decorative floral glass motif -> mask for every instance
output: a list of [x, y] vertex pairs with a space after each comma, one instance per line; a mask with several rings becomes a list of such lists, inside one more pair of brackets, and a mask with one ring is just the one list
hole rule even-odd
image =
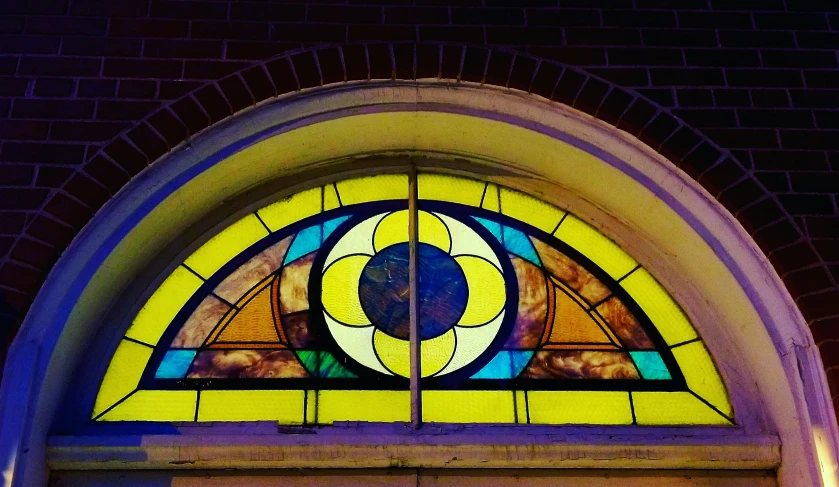
[[409, 221], [415, 217], [418, 228], [416, 273], [423, 421], [579, 424], [731, 424], [733, 415], [727, 394], [708, 352], [682, 311], [649, 273], [607, 238], [576, 217], [543, 202], [495, 184], [439, 174], [419, 174], [417, 213], [409, 213], [407, 175], [387, 175], [347, 180], [306, 191], [250, 214], [204, 244], [167, 278], [140, 311], [116, 351], [93, 408], [94, 420], [210, 421], [272, 419], [286, 424], [325, 423], [342, 420], [403, 421], [409, 420], [411, 293]]

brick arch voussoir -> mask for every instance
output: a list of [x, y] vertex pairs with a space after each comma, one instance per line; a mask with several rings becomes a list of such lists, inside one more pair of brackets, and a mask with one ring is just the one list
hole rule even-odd
[[[209, 82], [153, 111], [136, 124], [114, 138], [80, 166], [69, 180], [49, 196], [39, 216], [28, 223], [22, 236], [12, 247], [3, 266], [24, 266], [24, 278], [11, 290], [7, 282], [3, 287], [19, 295], [18, 301], [27, 309], [55, 261], [98, 209], [133, 177], [175, 147], [217, 123], [266, 100], [326, 85], [369, 80], [412, 80], [430, 78], [485, 84], [524, 92], [573, 107], [634, 136], [670, 160], [705, 187], [740, 221], [769, 257], [781, 276], [814, 262], [802, 263], [801, 252], [819, 260], [794, 220], [745, 166], [726, 150], [648, 98], [572, 66], [507, 49], [463, 44], [435, 43], [385, 43], [377, 42], [319, 46], [285, 53], [249, 65], [219, 80]], [[50, 249], [22, 264], [13, 257], [23, 246], [44, 244]], [[797, 246], [804, 250], [785, 256], [782, 250]]]

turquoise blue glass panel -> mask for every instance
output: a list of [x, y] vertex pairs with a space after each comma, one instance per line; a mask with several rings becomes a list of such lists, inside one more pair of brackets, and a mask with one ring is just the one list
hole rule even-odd
[[473, 379], [511, 379], [517, 377], [529, 362], [534, 352], [532, 351], [501, 351], [486, 365], [477, 373], [472, 376]]
[[185, 376], [196, 354], [196, 350], [169, 350], [165, 355], [155, 374], [155, 378], [168, 379], [179, 379]]
[[504, 225], [503, 230], [503, 243], [506, 249], [512, 253], [529, 261], [536, 265], [541, 267], [541, 262], [529, 238], [523, 232]]
[[499, 242], [510, 252], [533, 263], [538, 266], [542, 265], [539, 257], [529, 238], [523, 232], [507, 226], [503, 226], [496, 222], [477, 217], [473, 218], [492, 233]]
[[299, 232], [292, 243], [286, 255], [284, 263], [289, 263], [320, 248], [322, 244], [340, 224], [347, 220], [351, 216], [343, 216], [328, 221], [324, 223], [307, 228]]
[[660, 354], [654, 351], [631, 351], [630, 354], [638, 369], [643, 379], [652, 380], [670, 380], [671, 376]]

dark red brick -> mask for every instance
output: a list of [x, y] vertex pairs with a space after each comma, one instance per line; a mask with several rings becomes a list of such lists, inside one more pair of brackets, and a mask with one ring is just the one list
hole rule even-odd
[[244, 82], [239, 76], [230, 76], [219, 81], [218, 85], [227, 100], [230, 104], [234, 112], [238, 111], [253, 105], [255, 101]]
[[241, 60], [262, 60], [300, 47], [300, 44], [288, 42], [289, 43], [266, 41], [227, 41], [226, 59]]
[[509, 53], [495, 50], [491, 52], [487, 69], [485, 81], [487, 84], [499, 86], [506, 86], [508, 81], [510, 72], [512, 68], [514, 56]]
[[173, 60], [120, 59], [106, 59], [104, 63], [103, 72], [103, 76], [122, 77], [145, 78], [181, 78], [183, 71], [183, 61]]
[[28, 142], [5, 142], [0, 150], [0, 160], [11, 162], [26, 162], [50, 164], [77, 164], [83, 161], [85, 146], [73, 144], [51, 144]]
[[268, 24], [262, 23], [221, 21], [192, 21], [190, 29], [190, 36], [197, 39], [234, 39], [257, 40], [268, 39]]
[[283, 94], [300, 89], [295, 75], [287, 58], [279, 58], [266, 64], [266, 67], [277, 90], [278, 94]]
[[21, 58], [17, 73], [25, 75], [56, 76], [98, 76], [100, 72], [101, 64], [100, 59], [77, 57], [79, 58], [65, 57], [49, 57], [34, 56]]
[[31, 267], [26, 266], [13, 262], [9, 261], [0, 266], [0, 285], [8, 287], [22, 292], [28, 294], [34, 294], [40, 286], [43, 281], [46, 272], [42, 270], [37, 270]]
[[187, 60], [185, 63], [184, 74], [184, 78], [204, 80], [211, 79], [219, 79], [242, 69], [248, 65], [248, 63], [236, 61], [219, 61]]
[[57, 34], [62, 35], [103, 35], [106, 31], [108, 21], [104, 18], [84, 18], [62, 17], [28, 17], [26, 24], [26, 32], [30, 34], [51, 35]]
[[[342, 51], [346, 72], [347, 80], [364, 80], [369, 79], [369, 70], [367, 58], [367, 53], [365, 47], [360, 45], [351, 45], [342, 47]], [[416, 47], [419, 51], [420, 46]]]
[[188, 22], [181, 20], [145, 19], [111, 19], [108, 32], [109, 36], [126, 37], [176, 38], [186, 37], [188, 30]]
[[396, 74], [396, 79], [414, 79], [414, 46], [410, 44], [394, 44], [392, 48], [394, 59]]
[[313, 22], [323, 22], [347, 24], [349, 23], [362, 24], [368, 23], [377, 24], [382, 22], [382, 9], [379, 7], [357, 6], [323, 5], [309, 5], [307, 11], [307, 20]]
[[46, 200], [49, 193], [48, 189], [37, 188], [12, 188], [4, 188], [0, 195], [0, 210], [34, 210], [39, 209]]
[[465, 52], [464, 48], [460, 46], [443, 46], [441, 62], [441, 78], [454, 80], [459, 79], [462, 59]]
[[71, 196], [84, 204], [93, 211], [97, 210], [110, 198], [111, 194], [107, 189], [93, 179], [80, 172], [76, 172], [68, 181], [63, 190]]
[[[393, 24], [445, 24], [449, 23], [449, 14], [448, 9], [444, 8], [422, 7], [384, 7], [384, 14], [385, 22]], [[466, 23], [456, 19], [455, 23]]]
[[174, 102], [170, 107], [172, 111], [187, 128], [190, 134], [194, 134], [210, 125], [211, 122], [209, 117], [196, 100], [191, 97], [186, 97]]
[[96, 119], [101, 120], [133, 121], [144, 117], [160, 106], [160, 102], [150, 101], [107, 100], [99, 101], [96, 113]]
[[232, 109], [227, 101], [215, 85], [209, 85], [195, 92], [194, 96], [201, 105], [206, 113], [210, 116], [211, 123], [214, 123], [232, 114]]
[[312, 52], [305, 52], [293, 55], [290, 58], [298, 82], [301, 89], [319, 86], [322, 84], [319, 70], [316, 61]]
[[125, 137], [132, 142], [135, 147], [144, 153], [147, 160], [151, 162], [155, 161], [169, 150], [169, 147], [165, 140], [158, 134], [147, 124], [143, 123], [128, 131]]
[[76, 170], [77, 169], [72, 167], [50, 166], [42, 166], [38, 168], [37, 177], [35, 181], [36, 186], [51, 188], [58, 188], [65, 184]]
[[131, 144], [122, 138], [118, 138], [107, 145], [103, 150], [106, 155], [120, 167], [132, 176], [137, 174], [150, 163], [146, 156]]
[[172, 1], [168, 0], [151, 0], [152, 4], [150, 13], [154, 17], [192, 19], [225, 19], [227, 15], [227, 4], [220, 2], [190, 1], [180, 0]]
[[[0, 37], [0, 52], [7, 54], [54, 54], [58, 53], [61, 39], [52, 37], [36, 36], [32, 36], [4, 36]], [[32, 73], [36, 75], [42, 73]]]
[[5, 164], [0, 167], [0, 185], [7, 186], [28, 186], [32, 184], [34, 178], [36, 165], [17, 165]]
[[50, 122], [46, 121], [15, 120], [5, 119], [0, 119], [0, 138], [4, 139], [21, 140], [45, 140], [49, 131]]
[[[489, 52], [485, 49], [470, 46], [465, 49], [461, 75], [461, 80], [479, 83], [484, 80]], [[428, 62], [424, 64], [432, 64]]]
[[105, 157], [98, 155], [85, 164], [83, 169], [85, 173], [102, 185], [109, 189], [111, 193], [117, 192], [129, 179], [128, 173]]
[[118, 2], [114, 2], [109, 0], [73, 0], [70, 9], [71, 15], [82, 15], [114, 17], [134, 17], [145, 16], [148, 10], [148, 4], [149, 0], [122, 0]]
[[247, 86], [249, 91], [254, 96], [256, 103], [271, 97], [276, 96], [276, 91], [272, 83], [265, 70], [262, 66], [256, 66], [242, 72], [241, 75]]
[[306, 12], [306, 5], [291, 5], [271, 3], [253, 2], [235, 2], [230, 4], [230, 19], [235, 20], [250, 20], [262, 22], [267, 21], [296, 22], [305, 20]]
[[370, 79], [391, 79], [393, 76], [393, 63], [391, 53], [388, 45], [380, 44], [372, 44], [367, 47], [367, 53], [370, 69]]
[[129, 123], [115, 122], [83, 121], [68, 121], [66, 122], [53, 122], [51, 127], [49, 136], [50, 140], [59, 141], [90, 142], [104, 142], [114, 137], [129, 127]]

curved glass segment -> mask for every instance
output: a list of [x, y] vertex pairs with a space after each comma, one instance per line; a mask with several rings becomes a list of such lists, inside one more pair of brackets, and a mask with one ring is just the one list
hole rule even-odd
[[[346, 180], [304, 191], [252, 213], [215, 236], [179, 265], [150, 297], [125, 334], [104, 377], [91, 416], [96, 421], [225, 421], [274, 420], [284, 424], [329, 424], [336, 421], [410, 421], [411, 340], [418, 341], [423, 421], [566, 424], [733, 424], [733, 411], [714, 363], [683, 311], [646, 270], [605, 236], [575, 216], [526, 195], [495, 184], [439, 174], [419, 174], [416, 212], [409, 211], [408, 175], [384, 175]], [[418, 239], [411, 243], [408, 230], [412, 219], [417, 223]], [[418, 302], [412, 313], [412, 285]]]

